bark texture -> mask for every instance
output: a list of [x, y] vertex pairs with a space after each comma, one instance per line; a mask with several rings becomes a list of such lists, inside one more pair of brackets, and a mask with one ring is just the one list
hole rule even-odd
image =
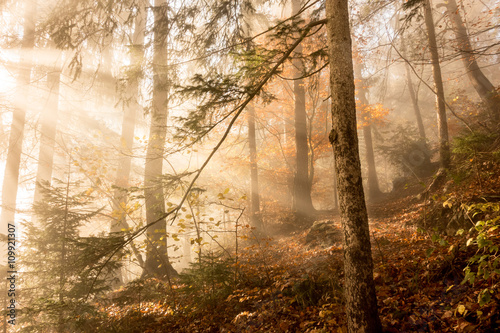
[[348, 4], [347, 0], [327, 0], [326, 4], [328, 44], [330, 67], [330, 77], [332, 108], [332, 130], [330, 134], [330, 138], [334, 151], [339, 194], [339, 212], [344, 235], [345, 294], [348, 331], [357, 333], [382, 331], [378, 310], [373, 277], [373, 266], [367, 214], [363, 190], [357, 137], [355, 92], [349, 19]]
[[[295, 132], [296, 154], [296, 170], [293, 189], [293, 209], [296, 213], [299, 220], [301, 220], [314, 212], [311, 195], [311, 186], [309, 180], [309, 161], [307, 131], [307, 120], [304, 79], [296, 79], [303, 76], [304, 68], [303, 63], [301, 59], [302, 55], [302, 47], [300, 43], [295, 49], [292, 62], [293, 66], [294, 79], [295, 117]], [[292, 0], [292, 15], [297, 14], [301, 8], [301, 0]]]
[[498, 93], [493, 85], [483, 73], [476, 60], [476, 56], [471, 44], [466, 28], [460, 14], [455, 0], [448, 0], [445, 4], [456, 38], [458, 49], [462, 56], [462, 61], [466, 70], [468, 77], [474, 88], [488, 109], [491, 117], [497, 124], [500, 120], [500, 94]]
[[25, 8], [23, 30], [24, 31], [21, 46], [21, 50], [20, 65], [17, 80], [16, 97], [13, 113], [13, 117], [10, 132], [5, 171], [3, 180], [2, 191], [2, 210], [0, 218], [0, 222], [2, 228], [1, 232], [6, 234], [6, 229], [9, 222], [14, 222], [16, 209], [16, 203], [19, 181], [19, 173], [26, 116], [26, 111], [28, 107], [26, 99], [27, 94], [26, 91], [29, 87], [31, 78], [32, 58], [31, 51], [34, 47], [35, 39], [36, 0], [25, 0]]
[[424, 19], [426, 27], [430, 52], [431, 56], [431, 60], [437, 104], [437, 117], [438, 121], [439, 143], [440, 163], [442, 168], [448, 169], [451, 162], [447, 120], [445, 102], [444, 89], [441, 72], [437, 43], [436, 38], [435, 27], [432, 14], [432, 10], [430, 0], [425, 0], [424, 5]]
[[147, 230], [147, 251], [143, 276], [156, 276], [160, 278], [168, 278], [176, 273], [169, 262], [167, 248], [165, 209], [165, 199], [161, 181], [163, 165], [163, 156], [166, 139], [167, 129], [168, 105], [169, 92], [167, 46], [168, 26], [165, 22], [166, 8], [166, 0], [156, 1], [153, 13], [155, 18], [153, 66], [153, 96], [149, 137], [146, 155], [144, 184], [145, 184], [146, 221], [149, 226]]

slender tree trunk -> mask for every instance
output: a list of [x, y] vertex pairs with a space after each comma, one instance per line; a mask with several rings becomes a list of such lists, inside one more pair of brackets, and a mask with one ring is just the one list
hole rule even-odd
[[0, 218], [1, 226], [1, 232], [7, 234], [7, 224], [14, 222], [15, 218], [16, 204], [16, 200], [18, 189], [20, 165], [26, 115], [26, 111], [28, 107], [27, 98], [28, 94], [26, 93], [29, 87], [31, 78], [32, 56], [31, 52], [34, 46], [35, 36], [36, 0], [26, 0], [25, 3], [23, 34], [19, 74], [17, 80], [16, 97], [10, 133], [6, 164], [2, 188], [2, 210]]
[[366, 150], [366, 157], [368, 172], [368, 198], [373, 201], [381, 197], [382, 193], [379, 187], [378, 176], [377, 176], [373, 145], [372, 135], [371, 124], [362, 127]]
[[258, 169], [257, 161], [256, 140], [255, 112], [254, 106], [249, 104], [247, 107], [248, 113], [248, 134], [251, 176], [251, 220], [252, 224], [259, 232], [262, 228], [262, 219], [260, 211], [260, 197], [259, 192]]
[[145, 185], [146, 219], [149, 226], [147, 230], [148, 245], [144, 270], [144, 275], [155, 276], [162, 278], [168, 278], [176, 273], [169, 262], [166, 241], [165, 199], [161, 180], [163, 165], [163, 156], [166, 139], [168, 110], [169, 87], [167, 63], [167, 48], [168, 24], [164, 23], [167, 12], [167, 4], [165, 0], [156, 1], [153, 11], [155, 20], [153, 62], [153, 96], [149, 137], [146, 155], [145, 172]]
[[[420, 108], [418, 102], [418, 93], [415, 89], [411, 77], [411, 72], [410, 67], [407, 61], [406, 42], [406, 38], [403, 31], [401, 35], [401, 53], [405, 59], [405, 69], [408, 88], [418, 128], [419, 132], [419, 136], [422, 142], [426, 143], [426, 135]], [[400, 20], [399, 13], [396, 17], [396, 29], [400, 28], [399, 24]]]
[[467, 30], [461, 17], [455, 0], [448, 0], [445, 4], [456, 38], [459, 51], [462, 56], [462, 60], [468, 76], [474, 88], [488, 109], [491, 117], [497, 124], [500, 120], [500, 94], [498, 93], [493, 85], [484, 74], [477, 63], [475, 53], [471, 45]]
[[425, 130], [421, 113], [420, 107], [419, 107], [417, 95], [412, 82], [411, 75], [410, 67], [409, 67], [408, 63], [405, 63], [405, 68], [407, 81], [408, 89], [412, 103], [413, 108], [415, 116], [417, 123], [419, 134], [420, 139], [424, 142], [426, 141], [426, 137]]
[[128, 200], [125, 189], [129, 186], [129, 181], [132, 162], [132, 152], [137, 110], [141, 109], [137, 99], [140, 92], [139, 81], [142, 74], [142, 68], [145, 20], [143, 18], [143, 12], [141, 11], [136, 18], [133, 40], [133, 44], [129, 46], [131, 62], [128, 77], [126, 77], [127, 85], [125, 92], [123, 107], [124, 111], [122, 121], [120, 156], [115, 180], [116, 187], [114, 194], [114, 199], [113, 206], [118, 215], [116, 222], [111, 227], [111, 232], [119, 232], [121, 229], [129, 227], [126, 223], [126, 210], [124, 209]]
[[[426, 135], [420, 108], [418, 102], [418, 97], [411, 78], [411, 72], [409, 64], [405, 60], [405, 69], [408, 88], [415, 116], [417, 123], [419, 134], [420, 139], [424, 142], [426, 141]], [[404, 35], [402, 35], [401, 40], [401, 52], [406, 58], [406, 44]]]
[[425, 0], [424, 7], [424, 19], [427, 31], [429, 48], [431, 55], [431, 61], [433, 72], [434, 82], [438, 109], [437, 112], [438, 123], [440, 159], [441, 167], [445, 169], [449, 168], [451, 162], [450, 155], [450, 150], [448, 134], [448, 129], [445, 104], [444, 90], [439, 59], [439, 57], [432, 11], [430, 0]]
[[[309, 164], [308, 169], [308, 186], [311, 192], [313, 181], [314, 181], [315, 171], [314, 165], [315, 159], [315, 149], [313, 141], [314, 123], [314, 119], [316, 114], [316, 110], [317, 106], [316, 103], [319, 97], [311, 95], [311, 99], [314, 99], [311, 110], [310, 117], [308, 118], [307, 129], [307, 139], [309, 158], [308, 160]], [[314, 89], [317, 91], [319, 88], [319, 84], [316, 84]]]
[[[145, 26], [144, 11], [140, 10], [135, 20], [134, 30], [134, 34], [132, 38], [132, 43], [129, 47], [130, 60], [131, 64], [127, 72], [125, 93], [123, 97], [123, 109], [122, 128], [120, 141], [121, 145], [115, 181], [115, 186], [113, 205], [113, 209], [116, 213], [117, 218], [112, 223], [110, 230], [113, 234], [129, 228], [127, 221], [127, 212], [126, 208], [128, 200], [126, 188], [128, 188], [132, 162], [132, 152], [137, 110], [142, 109], [138, 102], [138, 96], [140, 93], [139, 81], [142, 74], [142, 62], [144, 54], [144, 36]], [[134, 253], [142, 267], [144, 265], [142, 257], [135, 247], [132, 245]], [[121, 284], [123, 281], [123, 271], [117, 270], [117, 277]]]
[[355, 75], [359, 81], [358, 92], [358, 96], [360, 103], [361, 115], [363, 119], [362, 126], [363, 135], [366, 149], [366, 160], [368, 172], [367, 174], [368, 192], [368, 198], [371, 200], [375, 200], [381, 196], [382, 192], [380, 191], [376, 169], [371, 128], [370, 119], [366, 119], [366, 124], [364, 119], [371, 116], [363, 111], [369, 104], [366, 94], [367, 93], [364, 80], [362, 76], [362, 66], [361, 59], [358, 59], [355, 63], [354, 67], [355, 71]]
[[49, 98], [46, 106], [42, 112], [41, 121], [41, 134], [39, 155], [34, 198], [34, 203], [38, 202], [42, 197], [41, 188], [40, 184], [44, 182], [51, 182], [53, 167], [54, 152], [58, 118], [59, 91], [60, 79], [60, 71], [57, 65], [53, 67], [52, 72], [48, 73], [47, 80], [47, 84], [49, 91]]
[[[293, 189], [293, 209], [296, 213], [299, 221], [315, 212], [312, 204], [311, 191], [309, 180], [309, 173], [308, 169], [309, 163], [307, 135], [307, 120], [305, 100], [305, 83], [303, 79], [294, 79], [294, 86], [295, 108], [295, 131], [296, 153], [296, 170]], [[304, 67], [301, 59], [302, 53], [302, 47], [299, 43], [294, 52], [294, 58], [292, 62], [294, 69], [294, 77], [297, 78], [303, 76]], [[297, 14], [301, 7], [301, 0], [292, 0], [292, 15]]]
[[364, 197], [357, 137], [355, 92], [349, 19], [348, 0], [327, 0], [326, 5], [328, 46], [330, 67], [330, 76], [332, 111], [332, 130], [330, 134], [330, 138], [334, 151], [339, 194], [339, 212], [344, 235], [344, 264], [345, 282], [344, 286], [345, 294], [348, 331], [353, 333], [374, 332], [381, 332], [382, 328], [379, 317], [373, 277], [373, 266], [367, 212]]

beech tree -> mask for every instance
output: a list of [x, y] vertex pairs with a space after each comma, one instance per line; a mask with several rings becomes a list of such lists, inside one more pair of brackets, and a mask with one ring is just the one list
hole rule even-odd
[[[294, 121], [295, 133], [296, 157], [296, 169], [293, 187], [293, 208], [297, 215], [297, 218], [300, 220], [310, 215], [314, 210], [311, 195], [311, 183], [309, 180], [309, 155], [307, 133], [307, 125], [306, 102], [305, 84], [304, 79], [300, 78], [304, 75], [304, 67], [302, 57], [302, 46], [300, 43], [296, 48], [293, 55], [292, 62], [294, 69], [294, 79], [293, 84], [295, 117]], [[301, 8], [301, 0], [292, 0], [292, 15], [299, 15]]]
[[467, 75], [474, 88], [488, 109], [491, 118], [497, 125], [500, 121], [500, 93], [496, 90], [494, 86], [484, 74], [477, 62], [475, 52], [472, 46], [465, 26], [455, 0], [448, 0], [443, 4], [446, 8], [448, 16], [456, 38], [457, 48], [461, 55], [462, 61]]
[[427, 35], [427, 39], [431, 61], [434, 84], [434, 88], [433, 92], [436, 96], [437, 114], [437, 122], [439, 142], [439, 148], [440, 164], [442, 169], [449, 169], [451, 162], [451, 156], [448, 131], [448, 124], [446, 110], [446, 104], [443, 81], [438, 50], [435, 27], [430, 0], [412, 0], [403, 4], [403, 8], [408, 9], [413, 8], [414, 10], [421, 6], [423, 11]]
[[373, 267], [368, 220], [361, 175], [356, 123], [356, 109], [351, 37], [350, 32], [348, 2], [344, 0], [326, 0], [326, 6], [328, 45], [332, 109], [332, 128], [330, 138], [334, 151], [337, 180], [340, 218], [343, 230], [344, 246], [344, 285], [346, 305], [348, 332], [382, 332], [381, 323], [379, 317], [373, 277]]
[[169, 77], [168, 58], [168, 40], [170, 25], [168, 18], [168, 3], [164, 0], [157, 0], [153, 9], [154, 18], [153, 39], [153, 85], [151, 115], [151, 119], [145, 165], [144, 178], [144, 193], [146, 202], [147, 244], [147, 250], [143, 276], [147, 275], [168, 278], [176, 273], [169, 261], [167, 252], [166, 215], [165, 198], [161, 181], [163, 173], [163, 162], [167, 130], [168, 106], [171, 82]]
[[437, 108], [438, 127], [439, 137], [439, 150], [441, 167], [445, 169], [449, 168], [451, 161], [448, 131], [448, 127], [446, 111], [446, 106], [442, 76], [437, 44], [435, 28], [431, 4], [430, 0], [424, 0], [423, 8], [424, 12], [424, 19], [426, 27], [429, 46], [429, 51], [431, 55], [431, 60], [436, 98]]

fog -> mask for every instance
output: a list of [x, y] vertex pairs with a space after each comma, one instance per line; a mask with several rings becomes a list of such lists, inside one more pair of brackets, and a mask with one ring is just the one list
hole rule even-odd
[[[150, 3], [59, 2], [7, 1], [1, 2], [0, 75], [0, 180], [2, 184], [2, 237], [8, 234], [8, 224], [16, 225], [20, 263], [17, 271], [25, 273], [24, 288], [35, 288], [42, 278], [29, 260], [52, 247], [45, 231], [61, 237], [54, 245], [55, 254], [65, 241], [90, 242], [103, 250], [97, 261], [105, 266], [108, 259], [113, 264], [91, 277], [117, 287], [138, 279], [179, 273], [206, 255], [239, 252], [243, 238], [276, 237], [309, 227], [316, 219], [339, 215], [333, 152], [329, 137], [333, 127], [326, 29], [321, 25], [315, 26], [288, 60], [279, 60], [298, 37], [305, 23], [291, 19], [292, 5], [255, 2], [253, 9], [242, 6], [219, 8], [213, 3], [205, 8], [179, 1]], [[366, 202], [375, 203], [409, 185], [433, 176], [440, 166], [440, 125], [436, 120], [436, 89], [423, 16], [420, 12], [412, 17], [395, 1], [384, 6], [357, 1], [352, 3], [351, 26], [356, 93], [359, 150]], [[461, 48], [443, 4], [436, 2], [433, 9], [447, 110], [446, 117], [450, 142], [470, 125], [485, 118], [486, 102], [478, 96], [463, 64]], [[495, 88], [500, 84], [499, 22], [498, 3], [487, 1], [488, 7], [480, 2], [464, 1], [465, 21], [478, 65]], [[306, 23], [325, 17], [324, 8], [319, 2], [307, 3], [301, 14]], [[65, 266], [74, 247], [61, 259], [45, 257]], [[420, 114], [425, 136], [419, 131], [416, 112]], [[73, 273], [56, 277], [68, 284]], [[298, 100], [303, 101], [304, 113], [298, 117]], [[299, 146], [305, 147], [306, 154], [297, 158]], [[298, 170], [304, 166], [307, 173], [301, 176]], [[302, 176], [305, 187], [298, 191]]]

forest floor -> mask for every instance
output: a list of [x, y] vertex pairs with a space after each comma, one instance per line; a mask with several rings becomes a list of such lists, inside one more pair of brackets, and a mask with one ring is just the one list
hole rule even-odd
[[[346, 332], [342, 290], [342, 243], [326, 247], [305, 245], [306, 230], [279, 238], [267, 238], [251, 242], [239, 253], [237, 266], [219, 258], [206, 263], [187, 277], [168, 286], [155, 280], [150, 280], [128, 290], [129, 297], [101, 306], [100, 331], [123, 332]], [[465, 244], [468, 238], [461, 236], [442, 236], [416, 227], [429, 206], [411, 194], [388, 196], [379, 203], [369, 206], [370, 226], [374, 264], [374, 276], [381, 320], [386, 332], [500, 332], [499, 299], [498, 279], [477, 279], [475, 284], [462, 282], [467, 261], [476, 252]], [[486, 304], [478, 304], [479, 293], [489, 287], [493, 294]], [[332, 219], [338, 222], [338, 215]]]

